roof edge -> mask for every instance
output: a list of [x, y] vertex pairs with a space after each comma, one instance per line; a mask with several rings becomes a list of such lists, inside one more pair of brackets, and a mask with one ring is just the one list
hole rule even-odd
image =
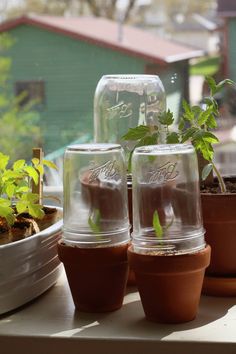
[[111, 43], [101, 39], [92, 38], [92, 37], [77, 33], [71, 30], [61, 28], [57, 26], [40, 21], [40, 19], [33, 16], [22, 16], [17, 18], [6, 21], [0, 24], [0, 33], [6, 31], [10, 30], [20, 25], [29, 25], [34, 26], [56, 33], [62, 34], [75, 39], [79, 39], [86, 42], [99, 46], [117, 51], [131, 56], [138, 57], [144, 60], [147, 60], [154, 64], [164, 65], [175, 62], [186, 60], [204, 55], [204, 51], [194, 49], [188, 53], [168, 56], [164, 58], [158, 58], [151, 55], [145, 54], [141, 52], [129, 49], [122, 46], [117, 43]]

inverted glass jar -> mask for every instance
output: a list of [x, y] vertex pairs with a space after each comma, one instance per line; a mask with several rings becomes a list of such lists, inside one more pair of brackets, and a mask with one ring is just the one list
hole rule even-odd
[[199, 184], [199, 178], [197, 157], [193, 146], [189, 144], [166, 144], [141, 147], [135, 149], [132, 160], [133, 190], [133, 227], [132, 242], [134, 247], [134, 251], [140, 253], [147, 253], [181, 254], [195, 252], [205, 247], [204, 232], [202, 221]]
[[123, 149], [117, 144], [80, 144], [69, 146], [66, 150], [64, 157], [64, 240], [65, 244], [74, 244], [81, 247], [105, 246], [115, 245], [125, 242], [129, 239], [129, 226], [127, 204], [126, 169]]
[[[134, 141], [122, 141], [122, 137], [128, 132], [129, 128], [134, 128], [140, 125], [159, 126], [158, 117], [166, 108], [166, 99], [164, 87], [160, 79], [157, 75], [131, 75], [122, 74], [118, 75], [106, 75], [101, 78], [97, 85], [94, 100], [94, 134], [96, 142], [104, 142], [117, 143], [121, 144], [127, 156], [134, 147]], [[164, 142], [164, 132], [160, 132], [160, 142]]]

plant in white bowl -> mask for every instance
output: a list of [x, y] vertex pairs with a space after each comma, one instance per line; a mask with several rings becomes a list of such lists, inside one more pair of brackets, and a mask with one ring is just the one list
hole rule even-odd
[[26, 303], [42, 293], [55, 283], [61, 271], [60, 262], [57, 255], [57, 242], [61, 238], [62, 228], [62, 208], [46, 207], [42, 204], [42, 177], [44, 173], [44, 165], [53, 168], [57, 168], [52, 162], [42, 159], [41, 156], [33, 158], [30, 164], [23, 160], [18, 160], [14, 162], [9, 166], [9, 157], [0, 152], [0, 314], [14, 309]]

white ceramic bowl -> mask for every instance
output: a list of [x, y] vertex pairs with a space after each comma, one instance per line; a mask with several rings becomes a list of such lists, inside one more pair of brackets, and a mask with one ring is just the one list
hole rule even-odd
[[[0, 314], [10, 311], [24, 304], [40, 295], [55, 284], [61, 272], [62, 268], [57, 255], [57, 243], [62, 234], [62, 230], [63, 220], [61, 219], [53, 225], [46, 229], [30, 237], [15, 242], [0, 246]], [[58, 208], [60, 212], [63, 209]]]

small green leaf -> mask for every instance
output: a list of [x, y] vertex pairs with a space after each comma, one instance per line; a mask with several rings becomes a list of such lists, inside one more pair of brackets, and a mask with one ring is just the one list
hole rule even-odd
[[26, 166], [24, 169], [33, 180], [36, 185], [38, 184], [38, 177], [39, 179], [38, 172], [31, 166]]
[[174, 132], [171, 133], [167, 135], [167, 139], [166, 140], [168, 144], [175, 144], [179, 143], [179, 137], [178, 133]]
[[13, 169], [14, 171], [22, 169], [25, 165], [25, 160], [21, 159], [23, 160], [17, 160], [13, 165]]
[[7, 223], [10, 225], [12, 225], [14, 223], [15, 219], [14, 212], [12, 208], [1, 203], [0, 204], [0, 216], [6, 219]]
[[6, 168], [9, 161], [9, 156], [5, 155], [2, 153], [0, 153], [0, 170], [5, 170], [5, 168]]
[[149, 133], [150, 129], [148, 126], [140, 125], [134, 128], [129, 128], [128, 132], [120, 139], [124, 140], [138, 140], [142, 138], [147, 134]]
[[217, 89], [217, 85], [214, 79], [212, 78], [214, 77], [207, 76], [206, 79], [208, 85], [211, 91], [211, 94], [212, 96], [216, 93]]
[[31, 160], [34, 166], [37, 166], [39, 163], [39, 159], [37, 158], [32, 158], [32, 160]]
[[38, 165], [36, 168], [39, 172], [42, 176], [44, 173], [44, 167], [42, 165]]
[[185, 120], [192, 121], [194, 118], [194, 113], [192, 111], [190, 106], [186, 100], [183, 100], [182, 103], [184, 111], [184, 113], [183, 117]]
[[194, 136], [192, 135], [197, 132], [198, 130], [199, 132], [199, 129], [195, 127], [191, 127], [187, 129], [182, 138], [182, 141], [181, 142], [183, 143], [187, 141]]
[[53, 161], [45, 160], [44, 160], [42, 161], [43, 165], [44, 165], [50, 168], [58, 170], [58, 167], [56, 166], [57, 165], [52, 162]]
[[181, 132], [183, 130], [185, 126], [185, 122], [183, 118], [181, 116], [178, 126], [178, 128]]
[[41, 219], [43, 218], [45, 214], [43, 210], [42, 211], [42, 206], [38, 204], [29, 204], [28, 207], [28, 211], [30, 215], [36, 218]]
[[99, 209], [95, 209], [93, 215], [89, 216], [88, 223], [90, 227], [92, 232], [97, 233], [99, 233], [101, 231], [100, 226], [100, 220], [101, 218]]
[[168, 111], [166, 112], [162, 112], [164, 113], [160, 114], [158, 118], [160, 123], [163, 125], [167, 125], [168, 126], [172, 125], [174, 121], [173, 114], [168, 108]]
[[27, 186], [23, 186], [19, 187], [15, 189], [16, 193], [25, 193], [29, 192], [30, 188]]
[[18, 201], [16, 204], [16, 209], [19, 214], [26, 212], [27, 212], [27, 208], [28, 204], [26, 201]]
[[9, 198], [12, 198], [15, 192], [15, 188], [16, 188], [14, 184], [8, 184], [6, 187], [5, 191]]
[[29, 192], [25, 194], [23, 194], [21, 199], [25, 201], [28, 201], [30, 203], [35, 203], [37, 202], [39, 198], [38, 194]]
[[203, 140], [212, 144], [220, 142], [219, 141], [219, 140], [215, 135], [210, 132], [200, 130], [200, 131], [195, 132], [193, 135], [193, 139], [195, 140], [199, 139], [203, 139]]
[[153, 227], [155, 231], [155, 233], [158, 238], [162, 238], [163, 234], [163, 229], [160, 223], [159, 216], [157, 210], [156, 210], [153, 215]]
[[226, 84], [231, 85], [235, 85], [235, 82], [229, 79], [225, 79], [221, 81], [216, 85], [216, 92], [220, 92]]
[[206, 123], [207, 125], [210, 129], [214, 129], [217, 128], [217, 122], [213, 114], [210, 114], [208, 117], [208, 119]]
[[205, 165], [202, 171], [202, 176], [201, 176], [203, 181], [207, 178], [211, 171], [212, 171], [213, 167], [212, 163], [209, 163], [211, 164], [207, 164], [206, 167]]

